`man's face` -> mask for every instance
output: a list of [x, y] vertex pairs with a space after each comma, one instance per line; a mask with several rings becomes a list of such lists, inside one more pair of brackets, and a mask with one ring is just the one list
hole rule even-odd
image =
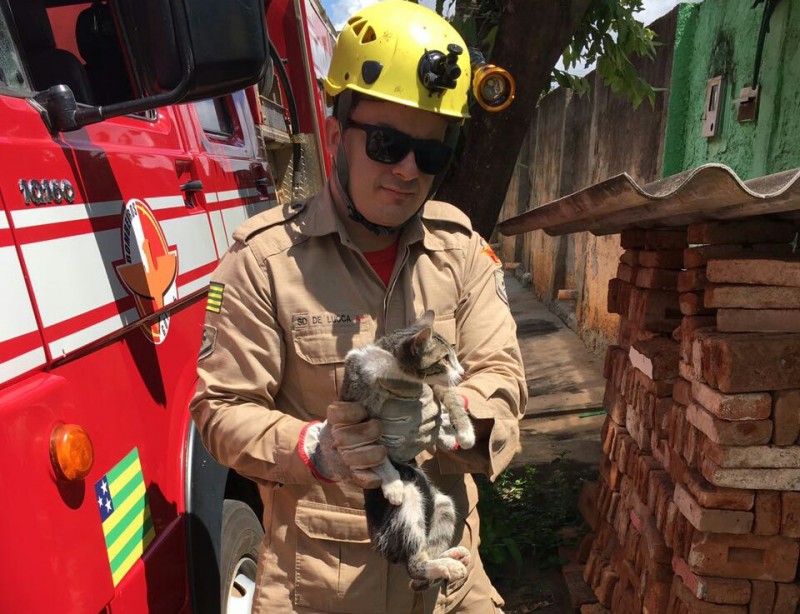
[[[354, 205], [368, 220], [376, 224], [393, 227], [402, 225], [413, 216], [423, 203], [431, 188], [435, 175], [422, 173], [417, 166], [413, 150], [395, 165], [371, 160], [366, 153], [367, 134], [364, 130], [345, 126], [344, 134], [338, 134], [339, 125], [329, 117], [328, 137], [330, 146], [338, 145], [338, 138], [343, 138], [349, 166], [349, 189]], [[440, 141], [444, 139], [447, 126], [446, 119], [433, 113], [384, 101], [361, 100], [351, 113], [351, 121], [361, 124], [393, 128], [417, 139], [434, 139]]]

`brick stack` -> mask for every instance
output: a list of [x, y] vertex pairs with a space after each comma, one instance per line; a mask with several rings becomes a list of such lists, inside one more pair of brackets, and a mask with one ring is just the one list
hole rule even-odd
[[608, 415], [602, 434], [603, 449], [591, 548], [583, 574], [602, 605], [614, 612], [794, 613], [800, 591], [795, 581], [800, 551], [800, 259], [790, 251], [796, 232], [789, 223], [764, 220], [694, 224], [680, 230], [629, 230], [622, 233], [623, 254], [616, 279], [609, 284], [609, 312], [621, 314], [619, 344], [609, 348], [605, 366], [607, 385], [604, 405]]

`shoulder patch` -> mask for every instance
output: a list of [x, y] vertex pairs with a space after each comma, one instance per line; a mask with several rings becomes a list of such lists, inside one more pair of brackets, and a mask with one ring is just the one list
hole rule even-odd
[[469, 217], [462, 211], [453, 205], [442, 201], [431, 200], [425, 203], [422, 213], [422, 218], [426, 220], [441, 222], [449, 222], [460, 226], [470, 232], [472, 231], [472, 226]]
[[240, 225], [233, 234], [233, 238], [238, 241], [246, 244], [253, 236], [267, 229], [284, 223], [292, 219], [301, 213], [305, 209], [306, 203], [301, 201], [278, 207], [274, 207], [255, 216], [247, 220]]

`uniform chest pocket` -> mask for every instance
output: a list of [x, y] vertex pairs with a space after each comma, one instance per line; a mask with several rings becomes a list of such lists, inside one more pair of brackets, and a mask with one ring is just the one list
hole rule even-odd
[[294, 381], [300, 382], [300, 390], [305, 408], [309, 411], [323, 417], [327, 406], [331, 401], [338, 400], [343, 374], [345, 357], [350, 350], [366, 345], [374, 341], [372, 326], [365, 325], [355, 330], [351, 328], [340, 330], [306, 328], [293, 331], [293, 348], [296, 359], [290, 361], [296, 371]]
[[363, 614], [367, 612], [383, 612], [387, 608], [385, 603], [388, 571], [388, 562], [373, 551], [369, 537], [364, 511], [300, 501], [296, 513], [297, 537], [294, 604], [314, 610], [347, 614]]

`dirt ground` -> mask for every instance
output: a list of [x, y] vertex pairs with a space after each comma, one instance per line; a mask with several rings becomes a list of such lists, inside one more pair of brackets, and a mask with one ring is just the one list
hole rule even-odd
[[504, 614], [529, 614], [533, 612], [540, 614], [566, 614], [573, 611], [570, 604], [569, 595], [559, 568], [544, 571], [531, 564], [527, 569], [509, 576], [505, 582], [497, 581], [497, 587], [507, 604], [503, 607]]

